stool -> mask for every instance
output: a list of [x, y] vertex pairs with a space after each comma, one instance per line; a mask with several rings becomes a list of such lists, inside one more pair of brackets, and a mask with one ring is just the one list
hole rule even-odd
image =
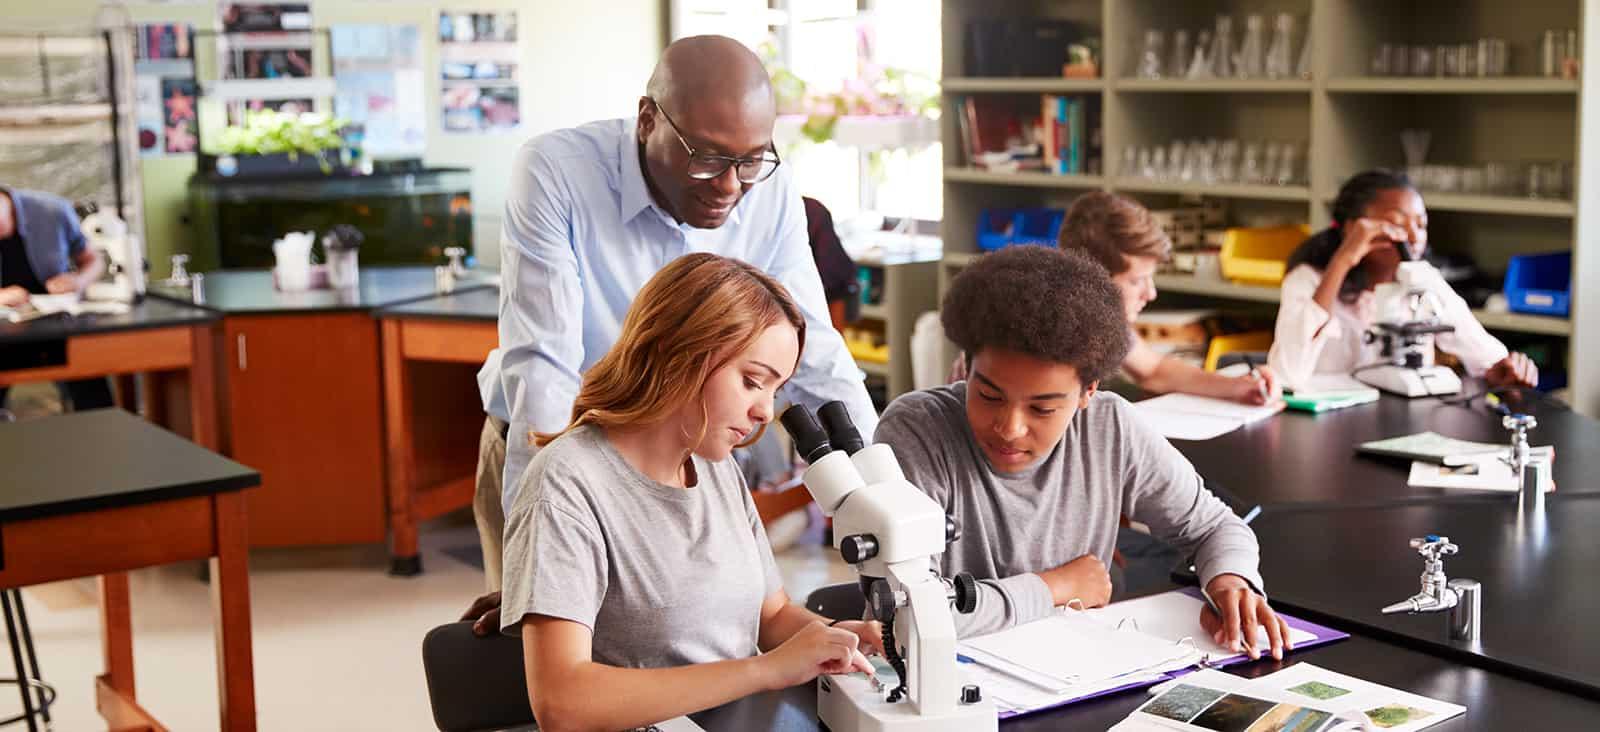
[[[0, 720], [0, 726], [7, 726], [26, 720], [30, 732], [38, 732], [41, 717], [48, 728], [50, 721], [49, 708], [57, 698], [55, 689], [42, 681], [38, 663], [20, 589], [8, 588], [0, 592], [0, 605], [3, 609], [7, 634], [16, 673], [15, 678], [0, 678], [0, 683], [14, 683], [18, 685], [23, 705], [23, 714]], [[34, 698], [35, 690], [38, 694], [37, 704]], [[26, 655], [26, 666], [24, 662], [24, 651]]]

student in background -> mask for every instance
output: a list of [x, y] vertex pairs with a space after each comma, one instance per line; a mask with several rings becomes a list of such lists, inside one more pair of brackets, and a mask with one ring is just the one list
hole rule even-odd
[[735, 447], [755, 441], [772, 418], [774, 397], [799, 365], [808, 323], [784, 287], [752, 265], [708, 253], [695, 253], [672, 261], [646, 283], [627, 313], [613, 347], [587, 371], [565, 430], [537, 436], [541, 447], [522, 476], [507, 514], [502, 616], [504, 633], [521, 635], [531, 704], [542, 729], [629, 729], [720, 705], [751, 694], [807, 682], [819, 674], [871, 669], [857, 646], [881, 647], [878, 625], [852, 620], [829, 625], [788, 599], [749, 492], [730, 454]]
[[[0, 307], [12, 307], [25, 304], [32, 295], [54, 295], [80, 293], [104, 273], [104, 264], [98, 254], [88, 247], [72, 205], [65, 199], [50, 194], [0, 186]], [[58, 388], [76, 411], [113, 406], [108, 379], [103, 378], [58, 382]], [[0, 385], [0, 408], [4, 408], [8, 389]], [[0, 368], [5, 368], [9, 357], [0, 350]]]
[[1289, 646], [1287, 628], [1267, 604], [1258, 570], [1258, 546], [1252, 531], [1203, 485], [1203, 479], [1174, 447], [1137, 417], [1126, 400], [1097, 387], [1122, 364], [1130, 345], [1120, 294], [1100, 266], [1078, 251], [1014, 246], [979, 258], [954, 280], [941, 308], [945, 335], [965, 351], [970, 375], [966, 381], [907, 394], [894, 401], [881, 417], [874, 441], [892, 445], [909, 480], [937, 500], [963, 531], [940, 559], [945, 575], [966, 571], [981, 580], [976, 612], [957, 618], [958, 633], [968, 637], [1036, 620], [1065, 605], [1092, 607], [1107, 604], [1113, 588], [1108, 572], [1121, 515], [1148, 525], [1154, 535], [1192, 556], [1203, 587], [1222, 612], [1203, 611], [1201, 622], [1219, 643], [1256, 655], [1255, 639], [1263, 632], [1275, 657]]
[[[1158, 296], [1153, 278], [1158, 265], [1170, 256], [1171, 241], [1146, 208], [1129, 198], [1096, 190], [1077, 197], [1067, 212], [1057, 241], [1060, 248], [1081, 250], [1108, 270], [1121, 295], [1124, 313], [1130, 328], [1144, 308]], [[1271, 368], [1259, 368], [1243, 376], [1231, 377], [1209, 372], [1179, 358], [1157, 352], [1130, 329], [1130, 348], [1122, 363], [1123, 372], [1142, 390], [1153, 393], [1181, 392], [1260, 405], [1279, 397], [1279, 385]]]
[[[1394, 281], [1401, 260], [1400, 246], [1408, 248], [1410, 258], [1420, 260], [1426, 249], [1428, 216], [1421, 196], [1404, 175], [1374, 169], [1354, 176], [1342, 186], [1333, 205], [1331, 226], [1304, 242], [1289, 258], [1269, 362], [1291, 388], [1305, 383], [1316, 373], [1348, 373], [1362, 365], [1380, 361], [1379, 344], [1365, 344], [1363, 336], [1377, 318], [1374, 286]], [[1533, 387], [1538, 383], [1537, 367], [1525, 354], [1511, 352], [1479, 324], [1465, 301], [1453, 290], [1434, 266], [1424, 263], [1425, 286], [1443, 303], [1442, 322], [1455, 327], [1455, 332], [1435, 336], [1438, 348], [1459, 358], [1469, 375], [1484, 377], [1492, 387], [1520, 386]]]
[[[1259, 368], [1246, 375], [1232, 377], [1210, 372], [1176, 357], [1159, 353], [1130, 329], [1144, 308], [1157, 297], [1153, 277], [1159, 264], [1170, 256], [1171, 241], [1146, 208], [1129, 198], [1103, 192], [1089, 192], [1078, 197], [1068, 209], [1057, 239], [1060, 248], [1082, 251], [1107, 269], [1118, 289], [1124, 318], [1129, 328], [1130, 349], [1121, 364], [1122, 373], [1140, 389], [1151, 394], [1178, 392], [1261, 405], [1279, 398], [1281, 389], [1271, 368]], [[952, 373], [955, 380], [965, 376], [959, 360]]]

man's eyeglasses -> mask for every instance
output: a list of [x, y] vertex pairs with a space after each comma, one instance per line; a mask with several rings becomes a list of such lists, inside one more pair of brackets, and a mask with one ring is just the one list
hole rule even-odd
[[756, 157], [737, 157], [713, 154], [697, 150], [688, 143], [680, 129], [660, 105], [652, 100], [656, 109], [666, 121], [688, 154], [687, 174], [690, 178], [698, 180], [710, 180], [722, 176], [730, 167], [734, 168], [739, 182], [749, 185], [763, 181], [773, 174], [781, 162], [775, 150], [771, 150]]

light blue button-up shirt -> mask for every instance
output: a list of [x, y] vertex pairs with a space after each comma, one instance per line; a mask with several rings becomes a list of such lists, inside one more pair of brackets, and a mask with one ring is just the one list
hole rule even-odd
[[554, 432], [567, 426], [582, 376], [614, 344], [631, 301], [647, 281], [671, 260], [692, 252], [710, 252], [750, 262], [786, 286], [807, 320], [807, 338], [799, 367], [778, 398], [814, 409], [829, 401], [843, 400], [862, 435], [874, 433], [878, 421], [859, 370], [831, 323], [820, 279], [809, 245], [803, 204], [786, 167], [748, 190], [720, 228], [700, 229], [679, 223], [653, 201], [641, 171], [633, 118], [600, 121], [535, 137], [518, 150], [508, 192], [501, 241], [502, 286], [499, 313], [499, 347], [490, 353], [478, 376], [484, 409], [510, 424], [502, 498], [508, 511], [533, 450], [526, 437], [529, 431]]

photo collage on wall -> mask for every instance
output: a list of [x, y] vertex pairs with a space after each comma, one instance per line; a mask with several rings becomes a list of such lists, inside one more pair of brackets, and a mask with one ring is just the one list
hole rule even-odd
[[[225, 2], [218, 5], [221, 34], [218, 38], [218, 53], [222, 79], [295, 79], [313, 77], [317, 42], [312, 27], [310, 4], [306, 2], [273, 2], [233, 3]], [[230, 124], [242, 121], [243, 112], [267, 109], [290, 113], [312, 111], [315, 100], [308, 98], [279, 98], [275, 97], [231, 102], [228, 106]]]
[[488, 13], [450, 12], [440, 13], [439, 30], [442, 126], [445, 131], [461, 133], [510, 131], [519, 127], [521, 120], [518, 66], [517, 19], [514, 11]]
[[197, 92], [193, 62], [193, 28], [186, 23], [142, 24], [134, 28], [135, 80], [135, 105], [140, 155], [148, 157], [194, 153], [197, 147]]

